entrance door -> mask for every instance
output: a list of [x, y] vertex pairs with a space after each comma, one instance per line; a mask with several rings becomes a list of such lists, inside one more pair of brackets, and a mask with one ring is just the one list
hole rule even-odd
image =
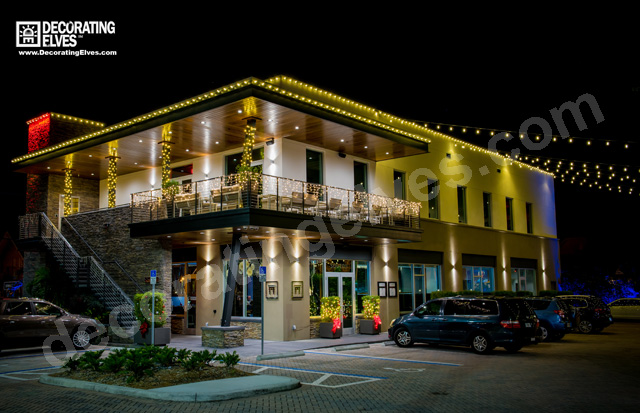
[[354, 268], [353, 267], [354, 261], [350, 260], [325, 260], [325, 290], [327, 296], [339, 296], [341, 305], [341, 318], [343, 330], [343, 334], [354, 334], [355, 296]]

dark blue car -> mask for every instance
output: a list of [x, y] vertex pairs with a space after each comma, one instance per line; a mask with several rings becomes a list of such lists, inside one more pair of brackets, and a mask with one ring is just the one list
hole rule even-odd
[[413, 312], [393, 320], [388, 331], [389, 338], [401, 347], [411, 346], [416, 342], [471, 346], [472, 350], [479, 354], [488, 354], [497, 346], [503, 347], [510, 352], [516, 352], [526, 345], [535, 344], [538, 320], [533, 309], [522, 298], [484, 297], [467, 297], [457, 296], [431, 300], [419, 307]]
[[527, 303], [533, 308], [540, 322], [538, 334], [539, 332], [540, 341], [554, 341], [562, 339], [567, 332], [573, 327], [569, 317], [570, 310], [565, 303], [557, 299], [541, 297], [533, 297], [531, 298], [526, 298]]

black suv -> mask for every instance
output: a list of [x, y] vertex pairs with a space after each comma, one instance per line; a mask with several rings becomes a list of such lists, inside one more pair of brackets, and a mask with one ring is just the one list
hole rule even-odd
[[69, 344], [77, 349], [85, 349], [95, 342], [104, 331], [104, 326], [93, 319], [77, 315], [73, 315], [53, 304], [44, 300], [33, 298], [4, 298], [0, 304], [0, 349], [40, 346], [50, 346], [54, 348]]
[[555, 297], [566, 303], [575, 310], [575, 324], [578, 330], [583, 333], [597, 333], [613, 323], [613, 321], [609, 307], [602, 299], [596, 296], [588, 295], [566, 295]]
[[536, 343], [536, 333], [539, 323], [534, 310], [522, 298], [488, 297], [471, 297], [457, 296], [431, 300], [423, 304], [413, 312], [393, 320], [388, 331], [389, 338], [394, 340], [399, 347], [409, 346], [416, 342], [449, 344], [471, 346], [472, 350], [479, 354], [488, 354], [498, 345], [510, 352], [516, 352], [526, 345]]

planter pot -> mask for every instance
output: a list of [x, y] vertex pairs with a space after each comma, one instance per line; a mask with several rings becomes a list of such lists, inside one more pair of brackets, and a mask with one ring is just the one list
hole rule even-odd
[[359, 322], [359, 330], [360, 334], [364, 334], [373, 335], [380, 334], [381, 326], [379, 323], [377, 328], [374, 328], [375, 324], [374, 320], [366, 319], [361, 319]]
[[[154, 335], [154, 345], [159, 346], [163, 346], [169, 344], [171, 340], [171, 328], [167, 327], [154, 328], [155, 337]], [[134, 335], [134, 344], [142, 344], [151, 345], [151, 329], [149, 329], [143, 338], [139, 329]]]
[[340, 338], [342, 335], [342, 329], [341, 327], [337, 329], [335, 333], [334, 334], [332, 330], [333, 328], [333, 323], [331, 322], [322, 322], [320, 323], [319, 332], [319, 336], [322, 338], [333, 338], [331, 339]]

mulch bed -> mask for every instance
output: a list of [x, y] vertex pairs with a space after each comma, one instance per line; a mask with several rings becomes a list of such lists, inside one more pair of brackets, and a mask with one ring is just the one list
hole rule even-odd
[[107, 372], [86, 370], [66, 371], [54, 374], [52, 376], [99, 383], [143, 389], [149, 389], [205, 381], [247, 376], [252, 376], [253, 374], [239, 370], [233, 367], [217, 366], [210, 366], [200, 370], [188, 371], [180, 366], [174, 366], [167, 368], [163, 368], [156, 370], [153, 376], [144, 376], [140, 381], [127, 383], [128, 372], [114, 373]]

